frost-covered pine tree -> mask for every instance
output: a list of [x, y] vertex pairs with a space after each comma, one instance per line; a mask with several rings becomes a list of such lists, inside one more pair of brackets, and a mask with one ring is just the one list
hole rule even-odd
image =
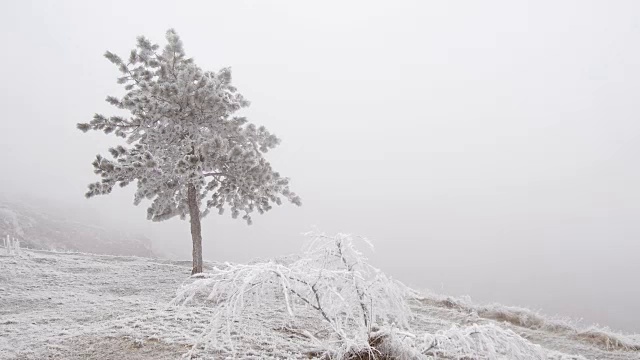
[[126, 93], [121, 99], [109, 95], [106, 100], [117, 108], [130, 111], [131, 117], [95, 115], [89, 123], [79, 123], [78, 128], [83, 131], [95, 130], [125, 138], [128, 145], [110, 148], [111, 159], [98, 154], [93, 164], [95, 173], [102, 177], [101, 181], [90, 184], [86, 197], [110, 193], [116, 184], [123, 187], [134, 181], [137, 186], [134, 202], [137, 206], [144, 199], [152, 200], [147, 212], [148, 220], [161, 221], [177, 216], [183, 219], [189, 214], [193, 247], [193, 274], [202, 272], [201, 218], [214, 208], [221, 214], [229, 207], [233, 218], [240, 216], [250, 225], [252, 212], [263, 213], [271, 209], [273, 203], [280, 205], [283, 198], [297, 205], [301, 204], [299, 197], [289, 189], [289, 180], [273, 170], [263, 154], [278, 145], [279, 139], [264, 128], [248, 123], [246, 118], [233, 115], [249, 104], [231, 83], [231, 69], [224, 68], [217, 72], [205, 71], [194, 64], [193, 59], [186, 57], [181, 40], [172, 28], [166, 34], [167, 45], [161, 50], [144, 37], [138, 37], [137, 45], [126, 60], [108, 51], [104, 56], [117, 66], [122, 75], [117, 82], [124, 85]]

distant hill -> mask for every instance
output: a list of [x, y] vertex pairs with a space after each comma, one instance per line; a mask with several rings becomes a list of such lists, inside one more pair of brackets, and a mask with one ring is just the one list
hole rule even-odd
[[19, 239], [22, 247], [37, 249], [84, 252], [89, 253], [115, 255], [129, 255], [151, 257], [159, 255], [152, 248], [151, 240], [142, 235], [122, 230], [90, 224], [78, 216], [74, 216], [73, 211], [58, 211], [44, 206], [40, 207], [29, 202], [0, 199], [0, 237], [10, 235]]

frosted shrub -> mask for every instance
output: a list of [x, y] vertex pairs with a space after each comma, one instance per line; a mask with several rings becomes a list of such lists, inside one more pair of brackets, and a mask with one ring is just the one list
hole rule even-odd
[[211, 272], [197, 276], [195, 281], [179, 290], [173, 304], [187, 304], [192, 301], [208, 300], [214, 304], [217, 310], [205, 337], [207, 342], [219, 346], [223, 344], [233, 349], [233, 336], [238, 330], [254, 326], [255, 317], [244, 317], [244, 313], [265, 307], [276, 301], [293, 319], [299, 311], [310, 310], [331, 330], [323, 352], [326, 357], [339, 358], [358, 351], [375, 351], [370, 344], [370, 337], [380, 325], [391, 324], [400, 328], [407, 328], [410, 314], [407, 298], [414, 295], [413, 291], [399, 282], [388, 277], [378, 269], [367, 263], [366, 258], [355, 246], [356, 240], [370, 247], [368, 240], [344, 234], [329, 236], [315, 232], [306, 234], [312, 239], [298, 258], [288, 260], [260, 262], [247, 265], [239, 264], [227, 264], [223, 267], [215, 267]]
[[20, 242], [18, 239], [10, 237], [11, 236], [7, 235], [6, 236], [3, 240], [3, 245], [5, 249], [6, 254], [8, 255], [12, 255], [19, 254], [20, 252]]

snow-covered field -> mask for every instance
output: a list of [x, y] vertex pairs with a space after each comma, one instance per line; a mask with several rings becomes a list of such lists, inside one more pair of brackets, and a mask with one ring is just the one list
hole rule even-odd
[[[178, 359], [196, 344], [204, 344], [201, 338], [207, 327], [213, 311], [212, 306], [198, 303], [183, 307], [167, 306], [182, 284], [189, 281], [190, 263], [157, 259], [23, 250], [19, 256], [4, 256], [0, 251], [0, 359]], [[579, 329], [566, 322], [545, 318], [527, 310], [502, 307], [497, 305], [481, 306], [462, 300], [433, 295], [426, 295], [412, 306], [415, 316], [410, 326], [414, 332], [435, 334], [443, 339], [453, 339], [452, 329], [471, 329], [477, 333], [484, 331], [506, 334], [516, 342], [539, 350], [543, 357], [572, 359], [640, 359], [640, 339], [636, 336], [609, 333], [598, 329]], [[244, 315], [253, 318], [252, 326], [235, 335], [236, 341], [235, 357], [246, 359], [289, 358], [308, 358], [308, 353], [319, 345], [315, 342], [328, 334], [326, 328], [313, 312], [298, 312], [294, 318], [289, 317], [285, 308], [276, 304]], [[218, 349], [198, 351], [199, 358], [231, 358], [231, 352]]]

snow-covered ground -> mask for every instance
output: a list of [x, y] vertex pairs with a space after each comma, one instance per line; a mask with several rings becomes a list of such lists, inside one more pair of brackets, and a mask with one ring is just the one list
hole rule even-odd
[[[200, 337], [207, 327], [213, 311], [212, 307], [196, 303], [183, 307], [167, 306], [182, 284], [189, 281], [190, 263], [157, 259], [23, 250], [19, 256], [4, 256], [0, 248], [0, 359], [178, 359], [196, 343], [203, 344]], [[467, 301], [432, 295], [426, 295], [412, 307], [416, 315], [410, 327], [418, 333], [446, 334], [454, 325], [462, 328], [474, 323], [487, 329], [510, 329], [517, 340], [540, 345], [545, 354], [574, 354], [589, 359], [640, 359], [640, 339], [635, 336], [609, 333], [598, 329], [578, 329], [567, 323], [546, 318], [523, 309], [476, 305]], [[236, 357], [245, 359], [288, 358], [307, 358], [306, 354], [317, 346], [308, 335], [321, 339], [327, 330], [313, 313], [298, 313], [293, 321], [281, 306], [266, 307], [246, 316], [254, 317], [255, 327], [243, 329], [242, 333], [236, 335]], [[232, 353], [210, 351], [199, 351], [200, 358], [229, 358]]]

